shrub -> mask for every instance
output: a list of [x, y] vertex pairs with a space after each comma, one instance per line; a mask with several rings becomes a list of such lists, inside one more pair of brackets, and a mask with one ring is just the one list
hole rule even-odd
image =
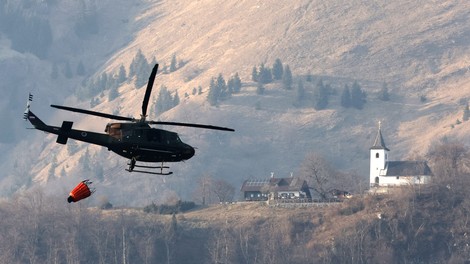
[[184, 201], [179, 200], [176, 204], [165, 204], [157, 205], [153, 203], [144, 207], [143, 211], [147, 213], [169, 214], [175, 214], [180, 212], [184, 212], [192, 209], [196, 207], [194, 202]]
[[346, 216], [351, 215], [363, 210], [365, 208], [364, 203], [363, 201], [359, 199], [355, 199], [348, 203], [346, 203], [346, 206], [340, 209], [339, 210], [339, 214], [342, 215]]

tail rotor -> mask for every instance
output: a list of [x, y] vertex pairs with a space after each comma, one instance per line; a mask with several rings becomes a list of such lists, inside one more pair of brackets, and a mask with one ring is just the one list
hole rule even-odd
[[24, 113], [23, 118], [25, 121], [28, 120], [28, 116], [30, 111], [31, 103], [33, 100], [33, 96], [30, 92], [29, 94], [28, 100], [27, 102], [26, 109]]

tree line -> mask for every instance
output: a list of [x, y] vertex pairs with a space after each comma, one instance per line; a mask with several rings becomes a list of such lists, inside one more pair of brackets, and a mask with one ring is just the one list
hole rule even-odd
[[52, 31], [49, 19], [45, 16], [41, 14], [39, 6], [35, 6], [29, 1], [19, 1], [15, 3], [8, 1], [2, 1], [0, 4], [0, 31], [11, 40], [11, 48], [19, 52], [24, 53], [28, 52], [33, 54], [42, 60], [48, 56], [49, 49], [53, 41]]
[[[41, 1], [17, 0], [19, 1], [0, 1], [0, 32], [4, 34], [11, 42], [11, 48], [21, 53], [31, 53], [41, 59], [47, 59], [49, 56], [49, 50], [53, 44], [54, 38], [50, 20], [48, 14], [57, 3], [55, 0]], [[70, 16], [68, 20], [72, 20], [73, 30], [76, 36], [81, 39], [100, 33], [100, 25], [99, 21], [100, 15], [94, 1], [80, 1], [76, 11], [76, 16]]]
[[[293, 98], [292, 103], [295, 107], [310, 106], [317, 110], [325, 110], [330, 104], [331, 98], [339, 93], [328, 83], [326, 83], [320, 78], [313, 84], [313, 76], [309, 73], [305, 78], [299, 77], [294, 77], [289, 65], [282, 63], [281, 59], [277, 58], [271, 68], [262, 63], [258, 66], [253, 67], [251, 75], [251, 80], [255, 82], [256, 90], [256, 94], [261, 96], [265, 94], [267, 84], [278, 83], [286, 90], [293, 90], [292, 96]], [[232, 94], [239, 93], [242, 83], [237, 73], [226, 83], [221, 73], [218, 77], [212, 77], [209, 87], [209, 92], [207, 96], [207, 101], [213, 106], [224, 100], [229, 98]], [[345, 84], [340, 96], [340, 105], [345, 108], [354, 108], [362, 110], [367, 101], [367, 94], [356, 79], [352, 84], [350, 89], [349, 84]], [[390, 96], [386, 83], [384, 83], [382, 88], [377, 95], [377, 99], [384, 101], [390, 100]], [[235, 85], [234, 89], [231, 85], [232, 80]]]
[[116, 209], [112, 211], [88, 208], [81, 203], [67, 204], [64, 197], [50, 196], [37, 189], [22, 192], [11, 198], [0, 202], [0, 262], [5, 263], [275, 263], [304, 263], [308, 261], [323, 263], [432, 263], [463, 263], [470, 258], [468, 247], [468, 237], [470, 209], [466, 186], [470, 185], [470, 172], [467, 164], [470, 157], [468, 146], [444, 139], [432, 147], [423, 157], [429, 160], [433, 173], [433, 182], [425, 186], [412, 185], [396, 189], [388, 195], [376, 195], [358, 196], [335, 207], [296, 210], [273, 208], [258, 209], [268, 214], [230, 214], [231, 205], [225, 205], [221, 214], [207, 222], [190, 219], [178, 214], [166, 215], [146, 214], [141, 210]]

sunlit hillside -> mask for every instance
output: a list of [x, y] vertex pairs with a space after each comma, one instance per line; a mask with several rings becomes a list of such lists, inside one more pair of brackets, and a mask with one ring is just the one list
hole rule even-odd
[[[393, 161], [424, 155], [431, 144], [443, 138], [465, 142], [470, 138], [468, 121], [458, 124], [457, 120], [462, 121], [463, 107], [469, 98], [468, 71], [470, 4], [464, 1], [442, 1], [438, 3], [397, 1], [302, 1], [163, 1], [146, 1], [132, 7], [133, 12], [120, 20], [104, 20], [115, 15], [102, 8], [103, 21], [115, 21], [102, 27], [100, 42], [82, 51], [97, 71], [94, 75], [117, 73], [121, 64], [128, 68], [139, 49], [150, 60], [155, 57], [162, 66], [168, 66], [173, 54], [185, 65], [172, 73], [157, 75], [151, 101], [155, 101], [161, 84], [180, 95], [181, 101], [178, 106], [157, 117], [149, 107], [150, 118], [172, 121], [204, 123], [235, 128], [235, 133], [208, 131], [191, 128], [164, 127], [179, 132], [182, 140], [196, 147], [196, 156], [184, 163], [170, 164], [173, 175], [165, 177], [131, 174], [124, 171], [127, 161], [97, 147], [88, 147], [89, 155], [103, 170], [103, 179], [98, 180], [98, 192], [119, 204], [140, 204], [174, 195], [190, 199], [197, 180], [204, 175], [225, 179], [238, 188], [244, 179], [268, 177], [273, 171], [276, 176], [300, 175], [298, 169], [308, 152], [319, 152], [338, 170], [357, 172], [360, 182], [368, 178], [368, 151], [377, 130], [377, 121], [382, 121], [383, 133]], [[40, 146], [31, 171], [33, 182], [66, 189], [72, 182], [90, 177], [82, 172], [77, 164], [86, 151], [85, 145], [79, 143], [79, 151], [71, 155], [66, 148], [55, 143], [55, 137], [46, 136], [44, 150]], [[316, 111], [308, 100], [294, 107], [294, 90], [285, 90], [280, 82], [267, 84], [264, 95], [258, 95], [250, 72], [263, 63], [270, 68], [277, 58], [290, 67], [294, 76], [294, 86], [302, 79], [310, 96], [318, 80], [331, 85], [334, 91], [325, 110]], [[139, 116], [144, 89], [136, 89], [132, 79], [119, 88], [119, 97], [109, 102], [106, 91], [95, 96], [100, 102], [92, 110]], [[209, 81], [221, 73], [226, 79], [238, 72], [243, 82], [242, 91], [214, 107], [207, 102]], [[340, 104], [340, 95], [345, 85], [351, 86], [356, 80], [367, 94], [367, 102], [362, 110], [343, 108]], [[50, 121], [58, 125], [63, 120], [73, 120], [75, 128], [103, 131], [107, 120], [70, 113], [59, 113]], [[81, 101], [76, 99], [71, 90], [69, 98], [57, 103], [89, 109], [91, 99]], [[385, 82], [390, 92], [390, 101], [381, 101], [376, 97]], [[192, 95], [193, 87], [203, 87], [202, 95]], [[93, 62], [93, 56], [97, 51], [104, 52], [98, 62]], [[44, 138], [39, 132], [29, 131], [35, 135], [36, 144]], [[112, 7], [109, 11], [124, 16], [121, 9]], [[106, 38], [116, 40], [106, 48]], [[313, 76], [312, 82], [305, 81], [308, 74]], [[45, 99], [36, 104], [50, 104]], [[57, 166], [51, 173], [51, 164]], [[48, 110], [49, 116], [57, 112]]]

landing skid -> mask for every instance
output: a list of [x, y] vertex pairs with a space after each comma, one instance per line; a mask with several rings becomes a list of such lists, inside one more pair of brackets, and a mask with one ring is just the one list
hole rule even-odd
[[[164, 169], [169, 169], [169, 167], [167, 166], [163, 166], [163, 161], [161, 166], [149, 166], [137, 165], [135, 159], [130, 159], [132, 160], [128, 163], [129, 167], [128, 169], [125, 169], [126, 171], [131, 172], [137, 172], [149, 174], [160, 175], [170, 175], [174, 172], [163, 172]], [[159, 169], [160, 171], [161, 172], [156, 171], [142, 170], [135, 170], [134, 168], [154, 169]]]
[[172, 172], [166, 172], [160, 171], [162, 172], [156, 172], [140, 170], [135, 170], [135, 169], [131, 171], [129, 169], [125, 169], [126, 171], [131, 172], [136, 172], [149, 174], [158, 175], [170, 175], [174, 173]]

